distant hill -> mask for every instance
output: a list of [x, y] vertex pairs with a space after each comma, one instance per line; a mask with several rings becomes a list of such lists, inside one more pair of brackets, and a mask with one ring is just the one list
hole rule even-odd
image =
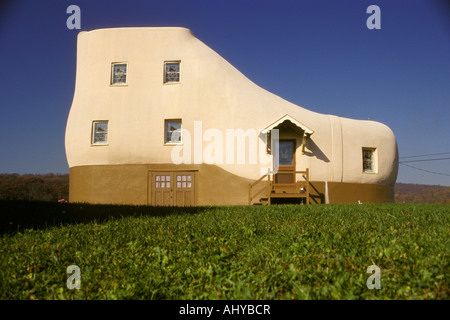
[[395, 202], [398, 203], [450, 203], [450, 187], [446, 186], [434, 185], [406, 184], [407, 183], [396, 183], [395, 188]]
[[0, 200], [21, 200], [44, 201], [56, 202], [61, 199], [68, 199], [69, 187], [69, 174], [56, 174], [50, 173], [45, 175], [31, 174], [20, 175], [18, 174], [0, 174]]
[[[68, 199], [69, 189], [69, 174], [56, 174], [50, 173], [41, 175], [33, 174], [27, 174], [23, 175], [15, 174], [0, 174], [0, 200], [30, 200], [55, 202], [61, 199]], [[395, 186], [395, 199], [396, 203], [450, 203], [450, 187], [437, 185], [426, 185], [397, 183]]]

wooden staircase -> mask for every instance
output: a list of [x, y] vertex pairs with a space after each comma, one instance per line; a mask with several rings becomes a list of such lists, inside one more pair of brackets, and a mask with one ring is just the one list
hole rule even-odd
[[[294, 183], [285, 183], [281, 184], [275, 182], [275, 175], [272, 173], [268, 173], [264, 175], [256, 181], [250, 184], [249, 183], [248, 198], [248, 205], [268, 205], [272, 204], [273, 200], [292, 199], [303, 199], [305, 204], [310, 204], [310, 193], [309, 172], [308, 168], [304, 171], [283, 171], [283, 174], [288, 173], [294, 174]], [[266, 176], [268, 180], [265, 180]]]

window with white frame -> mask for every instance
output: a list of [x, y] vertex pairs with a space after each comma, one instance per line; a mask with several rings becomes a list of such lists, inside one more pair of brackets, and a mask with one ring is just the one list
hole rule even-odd
[[164, 83], [176, 83], [180, 82], [180, 62], [178, 61], [174, 61], [170, 62], [168, 61], [164, 63]]
[[376, 149], [374, 148], [362, 148], [362, 162], [363, 172], [366, 173], [375, 173], [377, 172], [376, 153]]
[[91, 143], [94, 145], [106, 145], [108, 142], [108, 121], [93, 121], [92, 130], [92, 134]]
[[182, 140], [181, 139], [181, 131], [182, 133], [181, 126], [181, 119], [172, 119], [168, 120], [165, 120], [165, 144], [180, 144]]
[[111, 76], [111, 85], [126, 85], [127, 83], [127, 63], [112, 63]]

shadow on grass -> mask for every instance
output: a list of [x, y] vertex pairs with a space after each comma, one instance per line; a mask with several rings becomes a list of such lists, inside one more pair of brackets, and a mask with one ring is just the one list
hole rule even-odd
[[107, 205], [76, 203], [61, 203], [30, 201], [0, 201], [0, 234], [13, 233], [20, 232], [26, 229], [41, 229], [68, 224], [88, 223], [93, 221], [100, 222], [112, 219], [119, 219], [124, 217], [157, 216], [196, 214], [205, 211], [209, 207], [156, 207], [141, 205]]

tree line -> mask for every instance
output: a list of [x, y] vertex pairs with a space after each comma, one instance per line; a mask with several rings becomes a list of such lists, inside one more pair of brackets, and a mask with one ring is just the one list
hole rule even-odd
[[395, 186], [395, 203], [445, 203], [450, 204], [450, 186], [430, 185], [409, 184], [401, 183], [397, 183]]
[[69, 192], [69, 174], [59, 174], [49, 173], [40, 175], [36, 174], [26, 174], [22, 175], [16, 174], [0, 174], [0, 200], [18, 200], [41, 201], [47, 201], [54, 202], [63, 199], [67, 200]]

